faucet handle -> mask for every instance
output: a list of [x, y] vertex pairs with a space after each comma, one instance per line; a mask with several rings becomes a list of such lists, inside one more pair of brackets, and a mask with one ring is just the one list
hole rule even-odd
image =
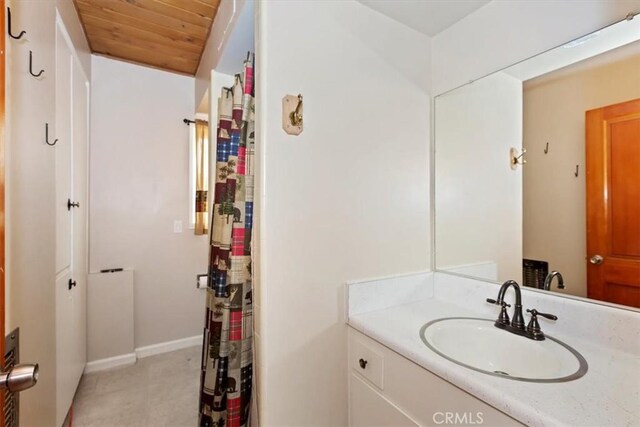
[[503, 301], [499, 301], [492, 299], [488, 298], [485, 300], [489, 303], [502, 306], [502, 308], [511, 307], [511, 305]]
[[558, 320], [558, 317], [552, 314], [548, 313], [539, 312], [535, 309], [527, 309], [526, 311], [532, 315], [532, 318], [539, 316], [546, 318], [550, 320]]
[[544, 340], [545, 336], [541, 329], [536, 316], [541, 316], [551, 320], [557, 320], [557, 316], [547, 313], [543, 313], [539, 312], [535, 309], [527, 309], [526, 311], [531, 314], [531, 318], [527, 326], [526, 330], [529, 337], [535, 340]]
[[501, 306], [501, 311], [498, 318], [496, 322], [505, 325], [509, 325], [510, 321], [508, 314], [506, 309], [512, 305], [508, 304], [504, 301], [500, 301], [488, 298], [487, 297], [486, 301], [492, 304], [499, 305]]
[[506, 302], [499, 300], [495, 300], [487, 297], [486, 302], [496, 305], [500, 305], [504, 308], [505, 307], [511, 307], [511, 305], [506, 303]]

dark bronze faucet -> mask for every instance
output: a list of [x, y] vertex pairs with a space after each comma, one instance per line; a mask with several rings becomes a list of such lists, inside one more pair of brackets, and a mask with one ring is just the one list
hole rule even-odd
[[557, 277], [558, 281], [558, 286], [557, 284], [558, 289], [565, 289], [563, 277], [560, 272], [556, 271], [553, 271], [547, 275], [544, 282], [543, 287], [544, 290], [550, 290], [551, 286], [551, 284], [554, 278]]
[[[557, 320], [557, 316], [551, 314], [538, 312], [537, 310], [527, 310], [531, 315], [531, 319], [527, 326], [525, 327], [522, 309], [522, 299], [520, 287], [516, 281], [512, 280], [508, 280], [503, 283], [500, 289], [496, 300], [488, 298], [487, 302], [501, 306], [501, 311], [499, 316], [494, 325], [499, 328], [515, 334], [536, 340], [544, 340], [545, 337], [537, 320], [537, 316], [541, 316], [553, 320]], [[504, 299], [506, 292], [512, 285], [515, 292], [515, 306], [512, 320], [510, 320], [506, 309], [511, 306], [505, 302]]]

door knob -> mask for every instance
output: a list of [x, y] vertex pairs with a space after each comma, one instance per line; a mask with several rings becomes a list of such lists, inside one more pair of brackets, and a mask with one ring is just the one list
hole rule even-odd
[[21, 392], [34, 386], [38, 382], [39, 368], [39, 364], [17, 364], [9, 372], [0, 372], [0, 390], [7, 390], [12, 393]]
[[590, 263], [595, 265], [599, 265], [603, 263], [604, 260], [602, 256], [600, 255], [595, 255], [590, 258]]
[[75, 281], [71, 279], [69, 279], [68, 284], [68, 289], [70, 290], [77, 285], [76, 281]]
[[72, 202], [71, 199], [68, 199], [67, 203], [67, 207], [69, 211], [72, 207], [78, 207], [80, 206], [79, 202]]

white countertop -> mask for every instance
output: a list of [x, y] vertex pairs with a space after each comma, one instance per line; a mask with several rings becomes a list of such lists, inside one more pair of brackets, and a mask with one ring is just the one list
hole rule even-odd
[[[545, 333], [567, 343], [581, 353], [589, 364], [588, 372], [582, 378], [564, 383], [537, 383], [518, 381], [488, 375], [465, 368], [447, 360], [433, 352], [422, 342], [419, 331], [424, 324], [432, 320], [447, 317], [479, 317], [494, 320], [487, 312], [487, 308], [482, 299], [462, 300], [462, 304], [478, 305], [478, 311], [457, 304], [446, 298], [446, 293], [423, 291], [418, 295], [414, 294], [419, 301], [408, 303], [399, 303], [393, 306], [361, 312], [350, 301], [349, 325], [478, 398], [525, 424], [535, 426], [563, 425], [570, 426], [640, 426], [640, 357], [626, 348], [612, 348], [585, 339], [577, 334], [564, 334], [552, 324], [542, 324]], [[638, 340], [637, 329], [631, 328], [629, 339]], [[366, 292], [370, 300], [372, 295], [381, 292]], [[571, 318], [565, 315], [564, 322], [572, 322]], [[526, 294], [522, 301], [527, 308]], [[376, 283], [377, 290], [382, 289], [381, 284]], [[397, 278], [394, 289], [398, 291]], [[594, 317], [593, 322], [601, 320]]]

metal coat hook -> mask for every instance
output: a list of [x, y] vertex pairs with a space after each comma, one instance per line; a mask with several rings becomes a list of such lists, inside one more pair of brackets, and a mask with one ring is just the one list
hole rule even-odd
[[7, 25], [8, 35], [12, 38], [17, 40], [22, 38], [26, 33], [26, 31], [22, 30], [17, 36], [12, 34], [12, 23], [11, 12], [10, 7], [7, 7]]
[[579, 175], [579, 165], [576, 165], [575, 174], [574, 172], [575, 177], [578, 177]]
[[549, 150], [549, 144], [547, 141], [544, 151], [545, 154], [548, 154]]
[[30, 49], [29, 54], [29, 71], [32, 76], [36, 77], [36, 78], [41, 76], [44, 72], [43, 68], [38, 74], [34, 74], [33, 69], [32, 52]]
[[46, 123], [45, 126], [45, 141], [47, 145], [52, 146], [57, 145], [55, 144], [59, 141], [56, 138], [53, 142], [49, 142], [49, 138], [48, 123]]
[[296, 107], [294, 111], [292, 111], [289, 115], [290, 121], [292, 126], [302, 126], [303, 121], [303, 117], [301, 112], [301, 108], [303, 104], [303, 98], [301, 94], [298, 94], [298, 102]]
[[285, 132], [290, 135], [299, 135], [303, 130], [303, 111], [304, 107], [302, 94], [298, 94], [297, 96], [293, 95], [287, 95], [282, 98], [282, 127]]
[[527, 163], [527, 162], [523, 157], [527, 151], [524, 147], [520, 152], [515, 148], [511, 148], [510, 151], [510, 166], [512, 170], [516, 170], [518, 165], [523, 165]]

